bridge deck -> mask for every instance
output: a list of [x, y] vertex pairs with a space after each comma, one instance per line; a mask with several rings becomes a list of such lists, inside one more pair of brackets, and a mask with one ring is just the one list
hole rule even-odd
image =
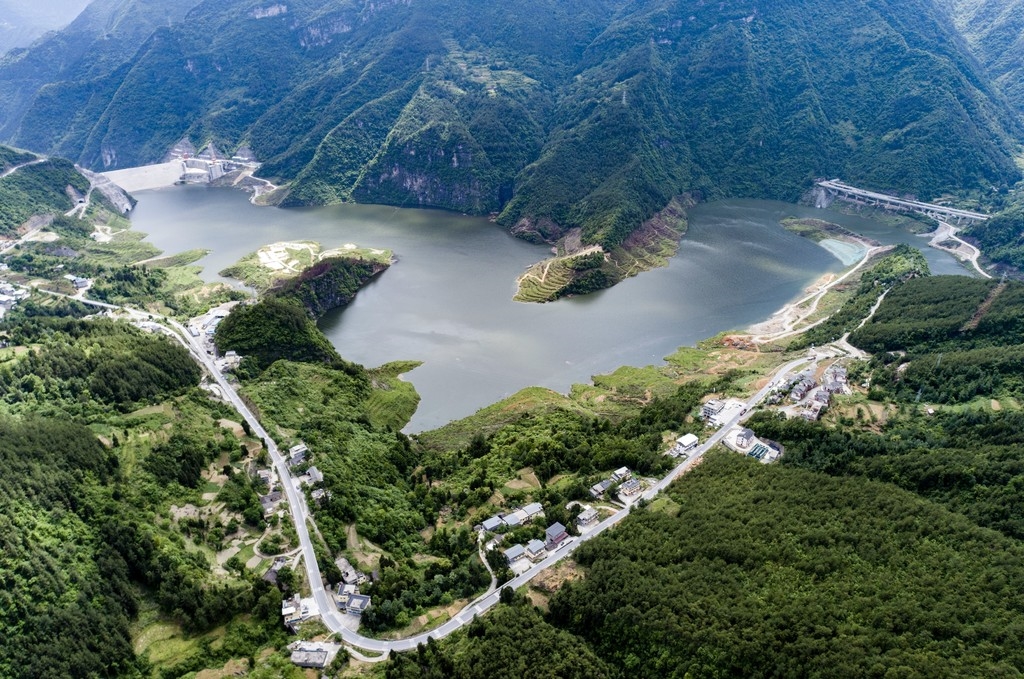
[[919, 201], [901, 199], [887, 194], [869, 191], [848, 185], [838, 181], [828, 180], [817, 182], [819, 186], [838, 193], [861, 197], [905, 209], [909, 209], [927, 213], [938, 213], [964, 219], [983, 221], [989, 219], [988, 215]]

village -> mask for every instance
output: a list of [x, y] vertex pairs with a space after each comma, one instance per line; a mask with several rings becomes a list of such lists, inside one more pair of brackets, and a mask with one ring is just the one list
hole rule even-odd
[[[624, 466], [614, 470], [587, 487], [587, 502], [576, 500], [567, 504], [570, 522], [548, 521], [543, 504], [530, 500], [504, 508], [488, 506], [488, 513], [470, 519], [481, 549], [481, 558], [495, 576], [499, 561], [513, 579], [527, 577], [571, 552], [577, 543], [612, 525], [637, 502], [652, 497], [682, 470], [699, 462], [702, 454], [717, 443], [766, 464], [777, 461], [785, 452], [777, 442], [760, 439], [742, 422], [756, 404], [785, 413], [787, 417], [819, 419], [837, 395], [849, 394], [848, 372], [836, 354], [813, 350], [805, 357], [789, 364], [747, 401], [715, 394], [693, 414], [694, 431], [682, 433], [669, 440], [663, 453], [678, 463], [666, 478], [647, 478]], [[286, 524], [293, 509], [288, 504], [290, 496], [298, 505], [300, 515], [311, 517], [311, 508], [331, 497], [324, 475], [315, 462], [315, 454], [305, 442], [293, 440], [281, 452], [279, 467], [264, 458], [248, 472], [254, 477], [263, 516], [272, 525]], [[296, 633], [306, 621], [331, 619], [332, 625], [357, 635], [362, 615], [373, 606], [371, 584], [379, 575], [347, 554], [334, 559], [341, 579], [326, 591], [331, 611], [304, 587], [281, 601], [282, 622]], [[240, 357], [231, 351], [219, 356], [213, 341], [216, 329], [235, 303], [227, 303], [189, 321], [181, 329], [221, 374], [238, 366]], [[343, 648], [333, 635], [291, 644], [291, 662], [305, 668], [326, 668]], [[283, 569], [298, 570], [305, 556], [300, 549], [276, 553], [272, 550], [255, 553], [263, 568], [261, 578], [274, 585]], [[139, 318], [136, 324], [151, 332], [165, 329], [160, 324]], [[230, 396], [215, 392], [229, 387], [206, 383], [205, 387], [218, 397]], [[500, 589], [500, 581], [494, 580], [485, 598]], [[10, 293], [7, 287], [0, 287], [0, 294]], [[492, 560], [487, 553], [500, 555]]]
[[[545, 525], [545, 510], [540, 502], [529, 502], [496, 512], [472, 525], [482, 549], [481, 555], [497, 550], [513, 578], [522, 576], [548, 558], [557, 555], [599, 525], [601, 521], [635, 504], [647, 490], [655, 491], [659, 480], [640, 477], [627, 467], [620, 467], [588, 488], [589, 502], [572, 501], [566, 507], [575, 517], [570, 526], [557, 521]], [[820, 417], [836, 395], [851, 394], [846, 369], [838, 360], [819, 370], [820, 357], [812, 354], [809, 367], [794, 373], [783, 372], [768, 384], [764, 404], [793, 417], [815, 420]], [[705, 431], [726, 428], [719, 441], [728, 449], [767, 464], [778, 460], [785, 451], [777, 442], [759, 439], [751, 429], [743, 426], [741, 418], [747, 414], [748, 403], [734, 398], [713, 398], [702, 403], [697, 419]], [[342, 578], [329, 593], [341, 616], [342, 625], [357, 633], [361, 615], [372, 606], [371, 597], [360, 589], [374, 580], [376, 573], [364, 573], [345, 556], [335, 560]], [[313, 462], [313, 453], [304, 442], [292, 444], [284, 457], [296, 490], [315, 505], [331, 495], [324, 485], [324, 476]], [[292, 663], [305, 668], [326, 668], [342, 647], [334, 641], [303, 641], [292, 644]], [[265, 516], [286, 515], [284, 490], [273, 466], [255, 472], [262, 491], [260, 502]], [[283, 623], [294, 631], [305, 621], [320, 615], [315, 599], [296, 594], [282, 601]], [[211, 341], [216, 325], [224, 316], [225, 309], [216, 309], [189, 325], [189, 332], [198, 339], [206, 339], [222, 370], [237, 364], [234, 356], [216, 357]], [[686, 433], [677, 437], [664, 454], [682, 463], [702, 446], [698, 433]], [[297, 566], [297, 558], [277, 557], [262, 577], [273, 584], [279, 571], [285, 565]], [[509, 537], [523, 534], [523, 527], [544, 525], [542, 538], [539, 527], [526, 530], [538, 536], [510, 542]]]

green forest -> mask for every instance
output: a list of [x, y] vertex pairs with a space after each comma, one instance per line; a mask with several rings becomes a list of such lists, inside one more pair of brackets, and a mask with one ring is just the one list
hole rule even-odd
[[[65, 187], [72, 187], [83, 195], [89, 188], [89, 181], [78, 173], [71, 162], [61, 159], [51, 159], [44, 162], [25, 166], [0, 179], [0, 203], [5, 207], [0, 212], [0, 235], [11, 235], [34, 215], [61, 214], [73, 207], [74, 203], [65, 191]], [[0, 173], [7, 169], [7, 165], [28, 162], [23, 155], [0, 145], [0, 160], [4, 165]]]
[[765, 676], [1014, 675], [1024, 669], [1024, 657], [1015, 651], [1024, 602], [1015, 591], [1023, 575], [1020, 543], [893, 485], [857, 477], [838, 478], [788, 465], [767, 466], [724, 452], [711, 455], [699, 468], [672, 486], [664, 499], [633, 513], [620, 529], [585, 543], [575, 554], [587, 577], [564, 584], [551, 600], [545, 618], [520, 600], [472, 625], [451, 640], [390, 662], [388, 677], [485, 677], [487, 667], [518, 667], [524, 677], [556, 676], [550, 670], [573, 658], [575, 667], [565, 677]]
[[281, 594], [251, 574], [213, 579], [209, 560], [165, 513], [172, 502], [198, 501], [201, 472], [214, 460], [238, 451], [238, 442], [216, 423], [232, 414], [197, 391], [199, 372], [185, 350], [164, 337], [145, 334], [119, 321], [74, 319], [82, 311], [65, 303], [6, 319], [0, 333], [5, 342], [33, 348], [27, 352], [0, 351], [0, 452], [3, 480], [0, 498], [2, 531], [0, 618], [6, 641], [0, 645], [0, 675], [14, 677], [151, 676], [147, 657], [135, 655], [130, 626], [143, 609], [154, 608], [189, 634], [200, 634], [230, 622], [223, 647], [180, 656], [180, 664], [204, 667], [217, 659], [245, 655], [280, 637], [278, 611]]
[[849, 336], [852, 344], [873, 354], [869, 367], [871, 374], [871, 397], [881, 401], [891, 398], [903, 401], [915, 400], [938, 403], [964, 403], [982, 395], [1024, 395], [1020, 365], [1024, 355], [1023, 322], [1020, 311], [1024, 298], [1024, 283], [940, 276], [911, 280], [892, 290], [871, 320]]

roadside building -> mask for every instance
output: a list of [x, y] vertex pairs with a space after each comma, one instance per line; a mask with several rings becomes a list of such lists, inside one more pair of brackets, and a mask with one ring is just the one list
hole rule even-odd
[[291, 653], [290, 659], [293, 664], [305, 668], [314, 668], [318, 669], [327, 667], [329, 653], [325, 650], [296, 650]]
[[567, 530], [563, 524], [556, 522], [547, 528], [545, 532], [545, 545], [548, 550], [554, 550], [569, 537]]
[[351, 594], [348, 598], [345, 609], [346, 613], [354, 615], [360, 615], [371, 606], [371, 598], [368, 596], [360, 594]]
[[341, 649], [341, 645], [337, 643], [305, 641], [297, 641], [286, 646], [291, 652], [290, 661], [298, 667], [317, 669], [322, 669], [330, 665], [337, 656]]
[[748, 428], [741, 428], [736, 437], [736, 445], [740, 448], [748, 448], [754, 439], [754, 432]]
[[308, 449], [305, 444], [301, 443], [295, 446], [294, 446], [289, 449], [289, 458], [288, 463], [289, 467], [294, 467], [302, 463], [306, 460]]
[[580, 529], [596, 523], [598, 516], [598, 512], [593, 508], [587, 505], [577, 518], [577, 524]]
[[322, 483], [324, 479], [322, 472], [315, 466], [310, 466], [307, 471], [311, 483]]
[[630, 478], [619, 487], [619, 494], [625, 497], [631, 497], [637, 494], [642, 490], [642, 486], [639, 480]]
[[698, 438], [695, 434], [687, 433], [677, 439], [676, 445], [683, 451], [689, 450], [697, 446], [699, 442]]
[[354, 595], [359, 594], [359, 590], [355, 584], [349, 584], [341, 583], [337, 586], [336, 593], [337, 604], [341, 607], [346, 607], [351, 596]]
[[526, 556], [530, 561], [535, 563], [540, 560], [543, 559], [546, 554], [545, 544], [539, 540], [535, 539], [531, 539], [526, 546]]
[[721, 412], [725, 406], [724, 402], [716, 399], [712, 399], [703, 404], [701, 410], [701, 416], [704, 420], [708, 420]]
[[509, 565], [513, 564], [526, 556], [526, 551], [522, 544], [517, 544], [505, 550], [504, 555]]

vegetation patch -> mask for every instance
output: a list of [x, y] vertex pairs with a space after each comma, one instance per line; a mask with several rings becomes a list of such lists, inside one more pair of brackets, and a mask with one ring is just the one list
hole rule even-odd
[[237, 279], [260, 292], [265, 292], [289, 280], [305, 275], [310, 276], [309, 270], [322, 261], [333, 258], [341, 258], [376, 263], [385, 265], [390, 264], [393, 256], [389, 250], [361, 248], [351, 244], [325, 251], [319, 243], [313, 241], [275, 242], [245, 256], [235, 264], [221, 271], [220, 275]]

